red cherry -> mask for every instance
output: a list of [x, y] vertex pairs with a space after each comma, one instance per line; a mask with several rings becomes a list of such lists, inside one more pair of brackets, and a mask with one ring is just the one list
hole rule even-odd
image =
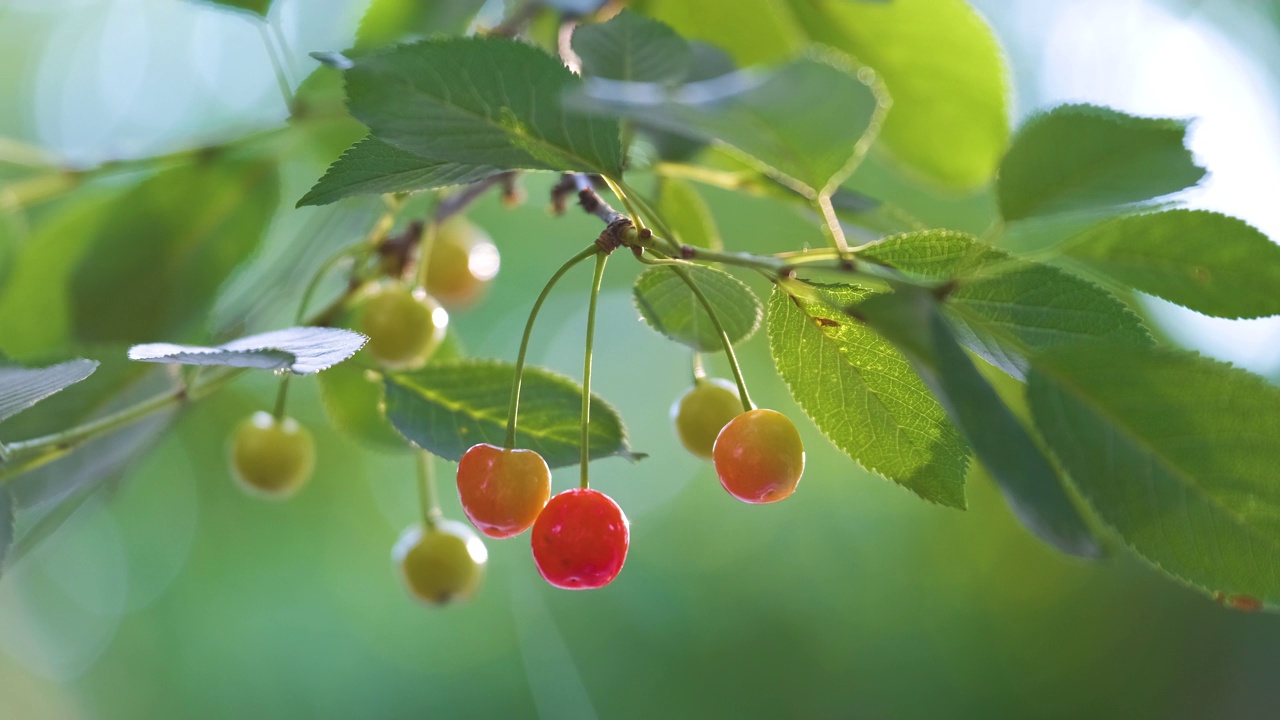
[[713, 461], [722, 486], [737, 499], [753, 504], [770, 503], [784, 499], [793, 493], [802, 475], [805, 457], [802, 441], [794, 425], [785, 415], [769, 409], [758, 409], [739, 414], [720, 431], [713, 449]]
[[458, 463], [457, 484], [462, 507], [467, 517], [477, 528], [490, 537], [505, 538], [519, 534], [532, 525], [550, 496], [550, 470], [543, 458], [535, 451], [522, 449], [506, 449], [488, 444], [478, 444], [468, 449]]
[[609, 497], [593, 489], [571, 489], [558, 494], [549, 501], [533, 525], [532, 548], [535, 563], [542, 577], [553, 586], [565, 589], [594, 589], [608, 584], [617, 576], [624, 564], [629, 545], [629, 524], [620, 507]]

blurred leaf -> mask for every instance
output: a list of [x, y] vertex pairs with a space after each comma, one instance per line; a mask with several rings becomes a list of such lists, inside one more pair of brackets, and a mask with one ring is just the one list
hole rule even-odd
[[78, 359], [45, 368], [28, 368], [0, 363], [0, 422], [77, 382], [85, 379], [97, 369], [98, 362], [86, 359]]
[[1242, 220], [1211, 212], [1181, 209], [1119, 218], [1087, 230], [1060, 248], [1063, 254], [1105, 277], [1210, 316], [1234, 318], [1254, 318], [1280, 314], [1280, 247], [1265, 235]]
[[[410, 374], [386, 375], [386, 415], [404, 436], [422, 448], [448, 460], [457, 461], [468, 448], [479, 443], [502, 444], [505, 437], [509, 401], [515, 366], [493, 361], [464, 361], [431, 366]], [[536, 450], [552, 468], [579, 463], [582, 388], [567, 378], [543, 369], [525, 366], [516, 447]], [[629, 449], [623, 424], [615, 409], [593, 394], [591, 402], [590, 448], [592, 460], [615, 455], [636, 461], [644, 456]]]
[[633, 0], [630, 4], [635, 10], [670, 25], [684, 38], [704, 41], [723, 48], [742, 66], [783, 61], [792, 57], [803, 48], [806, 42], [803, 32], [785, 6], [777, 0], [736, 0], [732, 2], [691, 2], [687, 0]]
[[472, 183], [503, 172], [495, 168], [429, 160], [381, 141], [371, 136], [359, 141], [348, 149], [328, 169], [322, 178], [298, 201], [297, 206], [323, 205], [355, 195], [418, 191]]
[[121, 196], [100, 224], [88, 250], [74, 269], [70, 285], [74, 326], [78, 336], [84, 341], [130, 343], [191, 335], [193, 328], [199, 327], [220, 284], [257, 245], [278, 203], [278, 179], [275, 164], [268, 162], [212, 161], [164, 170]]
[[922, 288], [901, 287], [894, 293], [875, 295], [857, 307], [861, 316], [906, 356], [1000, 488], [1020, 521], [1044, 540], [1065, 553], [1092, 558], [1103, 556], [1103, 549], [1066, 490], [1058, 472], [1020, 420], [1011, 412], [991, 385], [987, 383], [954, 337], [933, 296]]
[[718, 144], [732, 150], [757, 167], [811, 198], [831, 191], [851, 173], [877, 133], [887, 100], [882, 91], [856, 77], [848, 59], [833, 52], [795, 61], [763, 74], [749, 70], [667, 91], [645, 83], [631, 83], [589, 78], [579, 93], [566, 99], [570, 106], [587, 112], [617, 115], [633, 119], [659, 129]]
[[544, 0], [546, 5], [566, 13], [580, 15], [585, 15], [596, 11], [606, 4], [608, 0]]
[[[653, 329], [673, 340], [701, 352], [723, 351], [723, 345], [708, 314], [686, 282], [668, 267], [647, 268], [637, 279], [633, 288], [633, 300], [642, 317]], [[697, 285], [713, 308], [731, 342], [737, 344], [749, 338], [759, 327], [763, 313], [761, 303], [749, 287], [733, 276], [715, 268], [702, 266], [688, 266], [683, 269]]]
[[455, 34], [463, 32], [484, 4], [485, 0], [372, 0], [363, 16], [358, 29], [355, 48], [363, 50], [390, 45], [407, 39], [426, 37], [436, 33]]
[[251, 12], [265, 19], [274, 0], [195, 0], [198, 2], [215, 5], [234, 10], [242, 10]]
[[692, 52], [687, 42], [666, 25], [624, 9], [607, 22], [581, 25], [574, 31], [571, 42], [572, 48], [581, 60], [584, 74], [608, 79], [637, 82], [675, 83], [685, 79], [692, 60]]
[[1190, 353], [1168, 349], [1105, 345], [1075, 348], [1035, 359], [1029, 381], [1030, 405], [1038, 426], [1090, 504], [1138, 553], [1164, 571], [1212, 592], [1256, 598], [1273, 605], [1280, 602], [1280, 485], [1275, 482], [1280, 459], [1280, 389], [1249, 373]]
[[950, 187], [973, 188], [986, 184], [992, 178], [1009, 141], [1009, 75], [1003, 52], [991, 28], [965, 0], [897, 0], [873, 3], [843, 0], [788, 0], [793, 12], [811, 37], [843, 51], [875, 70], [892, 94], [893, 106], [885, 121], [881, 139], [892, 154], [910, 168]]
[[369, 339], [363, 335], [346, 329], [323, 327], [294, 327], [240, 338], [216, 347], [206, 347], [156, 343], [132, 346], [128, 352], [129, 359], [137, 361], [205, 366], [218, 366], [290, 371], [299, 374], [310, 374], [320, 372], [349, 358], [361, 349]]
[[493, 37], [472, 37], [423, 41], [360, 58], [346, 74], [350, 111], [382, 141], [430, 159], [505, 169], [541, 169], [561, 171], [592, 171], [617, 177], [621, 175], [622, 153], [615, 121], [569, 115], [560, 107], [560, 97], [582, 82], [557, 59], [525, 43]]
[[768, 324], [771, 352], [778, 370], [799, 405], [829, 440], [862, 466], [908, 488], [926, 500], [961, 509], [965, 507], [964, 481], [969, 453], [959, 433], [906, 359], [879, 335], [836, 308], [851, 308], [870, 295], [870, 291], [847, 285], [817, 285], [815, 299], [797, 299], [776, 288], [769, 301]]
[[661, 182], [656, 211], [671, 229], [677, 242], [716, 250], [723, 249], [723, 243], [713, 215], [707, 203], [692, 184], [677, 178], [663, 178]]
[[[414, 449], [388, 420], [385, 413], [385, 391], [382, 375], [361, 367], [356, 363], [342, 363], [318, 375], [321, 395], [327, 416], [336, 429], [370, 449], [388, 452], [404, 452]], [[444, 340], [430, 358], [428, 368], [437, 364], [455, 362], [464, 358], [456, 330], [450, 326]]]
[[1205, 174], [1185, 145], [1187, 124], [1180, 120], [1135, 117], [1106, 108], [1087, 105], [1064, 105], [1032, 117], [1019, 129], [1001, 165], [997, 191], [1000, 208], [1006, 220], [1140, 202], [1194, 186]]
[[956, 285], [944, 306], [944, 313], [952, 321], [960, 341], [973, 352], [1017, 378], [1025, 378], [1028, 354], [1072, 343], [1102, 339], [1141, 344], [1151, 340], [1140, 319], [1118, 299], [1100, 287], [1058, 269], [1014, 257], [962, 233], [933, 230], [894, 236], [864, 251], [865, 255], [907, 272], [941, 280], [956, 279]]

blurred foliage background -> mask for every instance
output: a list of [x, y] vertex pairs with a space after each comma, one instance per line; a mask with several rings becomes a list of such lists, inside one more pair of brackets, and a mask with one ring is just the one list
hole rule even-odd
[[[248, 377], [182, 416], [112, 482], [77, 501], [57, 531], [9, 564], [0, 586], [0, 717], [39, 720], [61, 718], [650, 717], [1272, 717], [1280, 698], [1280, 618], [1232, 612], [1159, 577], [1128, 554], [1093, 565], [1057, 554], [1019, 527], [989, 480], [973, 472], [967, 513], [933, 507], [856, 467], [802, 420], [772, 368], [763, 332], [740, 351], [758, 404], [789, 410], [804, 433], [809, 463], [800, 491], [785, 504], [755, 507], [732, 502], [710, 469], [678, 447], [668, 421], [668, 404], [689, 382], [688, 355], [640, 323], [628, 290], [639, 267], [619, 260], [609, 267], [597, 341], [597, 391], [620, 409], [645, 462], [600, 461], [594, 483], [620, 501], [633, 523], [631, 556], [620, 578], [601, 592], [571, 593], [546, 587], [530, 561], [527, 538], [491, 542], [487, 582], [473, 603], [438, 611], [421, 608], [401, 589], [388, 555], [398, 532], [417, 518], [412, 457], [363, 450], [327, 426], [314, 380], [295, 381], [291, 411], [315, 430], [320, 454], [317, 477], [299, 497], [280, 505], [253, 500], [233, 486], [225, 464], [226, 438], [235, 421], [272, 402], [272, 377]], [[246, 18], [182, 0], [2, 0], [0, 9], [0, 133], [84, 167], [217, 142], [280, 125], [287, 117], [258, 27]], [[1065, 99], [1107, 103], [1129, 112], [1200, 117], [1191, 145], [1214, 174], [1191, 203], [1236, 214], [1280, 236], [1280, 6], [1259, 0], [980, 1], [1009, 56], [1015, 117]], [[127, 166], [107, 179], [41, 204], [25, 217], [27, 237], [0, 236], [0, 349], [20, 360], [57, 358], [81, 349], [107, 365], [74, 393], [104, 393], [141, 372], [118, 368], [122, 347], [84, 350], [68, 309], [89, 233], [139, 175]], [[268, 329], [290, 323], [298, 295], [277, 291], [273, 278], [313, 268], [330, 250], [365, 233], [378, 202], [293, 210], [293, 204], [360, 128], [340, 121], [302, 135], [303, 151], [282, 151], [280, 207], [253, 263], [222, 285], [210, 319], [214, 328]], [[469, 214], [499, 244], [504, 270], [481, 305], [452, 317], [468, 355], [512, 358], [534, 293], [560, 262], [600, 230], [594, 219], [572, 214], [552, 220], [545, 209], [549, 178], [529, 177], [527, 205], [508, 211], [490, 196]], [[1280, 326], [1270, 321], [1211, 321], [1148, 299], [1138, 299], [1178, 341], [1276, 378], [1280, 372]], [[771, 252], [822, 243], [817, 227], [779, 203], [705, 191], [727, 247]], [[270, 18], [285, 38], [295, 81], [316, 66], [307, 51], [349, 48], [365, 5], [361, 0], [278, 0]], [[931, 222], [981, 233], [991, 217], [990, 197], [924, 191], [881, 157], [873, 157], [851, 184], [908, 206]], [[553, 295], [534, 336], [532, 362], [577, 375], [589, 271], [580, 267]], [[445, 514], [461, 518], [455, 495], [445, 492]], [[569, 487], [575, 473], [561, 473], [555, 488]], [[73, 411], [56, 405], [45, 422]]]

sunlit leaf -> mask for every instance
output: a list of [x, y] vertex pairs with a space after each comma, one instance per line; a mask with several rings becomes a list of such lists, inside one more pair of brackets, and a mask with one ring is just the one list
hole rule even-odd
[[674, 178], [663, 178], [656, 210], [670, 228], [674, 235], [673, 239], [679, 243], [719, 250], [724, 246], [714, 217], [706, 201], [690, 183]]
[[864, 467], [902, 485], [927, 500], [957, 508], [965, 508], [964, 482], [969, 450], [941, 406], [901, 354], [874, 331], [841, 311], [865, 300], [870, 291], [847, 285], [817, 286], [818, 298], [799, 300], [776, 288], [769, 301], [768, 324], [770, 347], [777, 369], [801, 408], [832, 443]]
[[959, 340], [972, 351], [1017, 378], [1025, 378], [1028, 355], [1064, 345], [1100, 339], [1143, 344], [1151, 340], [1140, 320], [1119, 299], [1092, 283], [1050, 266], [1014, 257], [962, 233], [946, 231], [925, 231], [894, 236], [864, 252], [867, 256], [907, 272], [941, 280], [955, 279], [956, 283], [944, 306], [944, 313], [954, 324]]
[[355, 48], [365, 50], [389, 45], [408, 39], [427, 37], [434, 33], [462, 33], [486, 0], [371, 0], [358, 28]]
[[[638, 277], [633, 288], [633, 299], [641, 315], [650, 326], [664, 335], [697, 351], [708, 352], [723, 351], [723, 344], [708, 314], [687, 284], [668, 267], [652, 267]], [[746, 285], [731, 275], [713, 267], [690, 266], [683, 269], [697, 285], [713, 308], [731, 342], [735, 344], [748, 339], [759, 327], [764, 312], [759, 300]]]
[[791, 9], [811, 38], [841, 49], [876, 71], [893, 96], [893, 107], [884, 124], [880, 139], [894, 157], [913, 170], [945, 185], [966, 188], [983, 185], [993, 177], [1009, 139], [1009, 78], [1004, 55], [994, 34], [980, 15], [965, 0], [893, 0], [889, 2], [850, 2], [846, 0], [788, 0]]

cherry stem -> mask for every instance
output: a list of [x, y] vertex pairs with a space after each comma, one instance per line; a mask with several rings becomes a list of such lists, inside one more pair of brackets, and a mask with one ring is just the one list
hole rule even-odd
[[274, 42], [267, 22], [263, 20], [257, 23], [264, 46], [271, 62], [276, 80], [287, 111], [293, 112], [295, 99], [286, 76], [283, 62]]
[[286, 370], [281, 379], [273, 410], [273, 417], [278, 421], [284, 420], [285, 414], [289, 382], [293, 373]]
[[529, 314], [518, 351], [509, 407], [507, 430], [503, 446], [507, 449], [515, 449], [518, 412], [523, 371], [528, 347], [534, 322], [544, 302], [552, 289], [562, 276], [577, 264], [599, 252], [597, 245], [592, 243], [567, 261], [552, 275], [536, 300]]
[[625, 191], [636, 205], [640, 208], [649, 219], [650, 223], [655, 227], [662, 236], [658, 239], [667, 244], [672, 252], [677, 252], [681, 246], [673, 239], [675, 235], [659, 214], [655, 212], [646, 199], [632, 187], [623, 183], [614, 192]]
[[580, 487], [586, 490], [589, 486], [588, 473], [589, 451], [589, 423], [591, 392], [591, 379], [596, 313], [605, 265], [609, 255], [600, 251], [596, 256], [595, 268], [589, 302], [586, 331], [584, 359], [580, 449], [581, 453], [581, 464]]
[[432, 249], [437, 238], [440, 221], [434, 217], [426, 222], [421, 233], [418, 245], [418, 254], [416, 272], [416, 285], [423, 288], [427, 286], [429, 267], [429, 261]]
[[829, 194], [819, 194], [815, 201], [824, 220], [830, 238], [836, 250], [843, 259], [848, 259], [851, 263], [850, 250], [844, 232], [834, 208]]
[[692, 354], [692, 374], [695, 384], [706, 378], [706, 372], [703, 363], [701, 353], [695, 351]]
[[443, 516], [439, 503], [439, 499], [435, 479], [433, 455], [425, 450], [419, 450], [416, 454], [420, 504], [423, 520], [427, 527], [434, 530]]
[[645, 230], [645, 226], [643, 220], [633, 204], [621, 187], [617, 183], [607, 176], [602, 176], [612, 191], [619, 199], [623, 204], [631, 218], [637, 230]]
[[347, 247], [333, 254], [320, 265], [304, 290], [295, 318], [295, 324], [301, 324], [305, 317], [307, 308], [324, 277], [340, 262], [355, 255], [361, 248], [355, 248]]

